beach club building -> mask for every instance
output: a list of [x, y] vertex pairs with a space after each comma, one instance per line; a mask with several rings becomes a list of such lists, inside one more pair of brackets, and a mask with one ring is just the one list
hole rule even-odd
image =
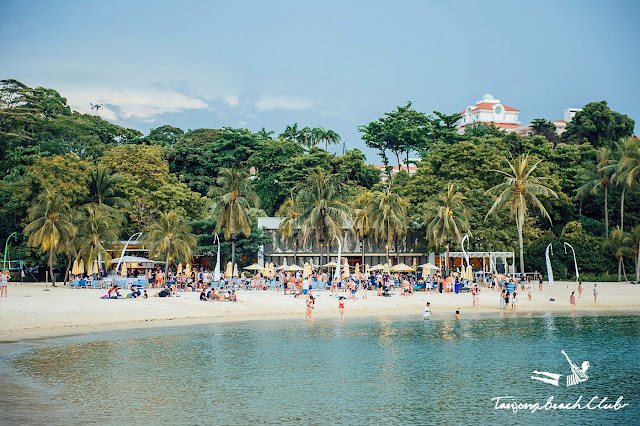
[[[325, 264], [337, 261], [338, 251], [338, 245], [335, 238], [330, 242], [322, 240], [319, 248], [314, 237], [304, 241], [300, 232], [296, 233], [290, 237], [284, 237], [278, 230], [278, 226], [283, 219], [279, 217], [258, 217], [258, 226], [264, 229], [265, 234], [271, 236], [272, 243], [262, 246], [258, 254], [258, 263], [262, 265], [266, 262], [281, 265], [286, 261], [287, 265], [296, 264], [300, 266], [311, 262], [315, 265]], [[351, 231], [350, 224], [345, 224], [342, 234], [341, 245], [341, 263], [345, 258], [352, 267], [357, 263], [361, 264], [364, 255], [364, 263], [369, 265], [384, 264], [387, 260], [387, 247], [383, 241], [376, 242], [374, 236], [366, 236], [362, 239]], [[388, 247], [389, 260], [393, 264], [404, 263], [408, 265], [417, 264], [431, 263], [443, 267], [445, 263], [445, 253], [436, 253], [419, 249], [419, 234], [411, 232], [397, 242], [396, 247]], [[499, 272], [513, 272], [513, 262], [515, 258], [513, 252], [494, 252], [472, 251], [467, 253], [474, 270], [489, 271], [493, 269]], [[464, 252], [450, 251], [449, 256], [449, 264], [451, 268], [458, 268], [463, 266]]]

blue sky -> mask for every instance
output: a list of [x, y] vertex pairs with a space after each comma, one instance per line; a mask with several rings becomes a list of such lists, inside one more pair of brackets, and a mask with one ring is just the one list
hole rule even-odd
[[15, 78], [29, 85], [50, 87], [62, 92], [74, 109], [89, 113], [89, 102], [105, 104], [101, 114], [105, 119], [146, 132], [166, 123], [186, 129], [229, 126], [282, 131], [287, 124], [320, 125], [340, 133], [348, 149], [357, 147], [366, 152], [371, 162], [380, 162], [374, 152], [365, 148], [357, 128], [410, 100], [421, 111], [459, 112], [487, 93], [522, 111], [520, 118], [524, 124], [535, 118], [561, 119], [564, 107], [579, 107], [590, 101], [607, 100], [612, 108], [640, 121], [639, 45], [640, 39], [640, 1], [461, 1], [451, 2], [421, 1], [236, 1], [232, 2], [194, 1], [73, 1], [57, 2], [4, 0], [0, 28], [0, 78]]

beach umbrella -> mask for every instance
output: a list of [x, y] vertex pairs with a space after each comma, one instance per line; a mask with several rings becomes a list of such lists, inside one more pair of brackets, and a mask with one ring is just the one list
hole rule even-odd
[[183, 266], [182, 263], [179, 263], [177, 267], [177, 274], [181, 274], [183, 270]]
[[277, 267], [278, 268], [274, 268], [277, 270], [285, 270], [287, 267], [287, 262], [286, 258], [284, 258], [283, 263], [282, 265]]
[[310, 267], [310, 271], [313, 272], [315, 269], [314, 262], [313, 264], [313, 259], [311, 259], [309, 263]]
[[309, 266], [308, 262], [305, 262], [303, 266], [303, 278], [307, 278], [310, 274]]
[[345, 257], [343, 265], [343, 273], [342, 277], [345, 278], [350, 276], [350, 271], [347, 259]]
[[294, 264], [293, 264], [289, 266], [283, 271], [290, 272], [297, 272], [302, 270], [304, 269]]
[[78, 260], [76, 260], [78, 259], [74, 260], [72, 268], [72, 272], [70, 272], [74, 275], [78, 275], [79, 271]]
[[391, 261], [390, 259], [389, 264], [385, 263], [383, 267], [383, 271], [385, 274], [389, 274], [390, 272]]
[[260, 271], [264, 268], [262, 266], [256, 263], [255, 263], [251, 265], [243, 268], [244, 270], [255, 271]]
[[360, 264], [358, 263], [356, 263], [354, 271], [355, 276], [360, 275]]
[[417, 271], [417, 260], [414, 256], [412, 264], [412, 269], [413, 271]]
[[380, 264], [378, 264], [370, 268], [371, 271], [379, 271], [384, 269], [384, 266]]
[[120, 274], [121, 272], [121, 276], [126, 277], [127, 277], [127, 272], [126, 263], [123, 262], [122, 264]]
[[430, 263], [425, 263], [427, 264], [418, 265], [418, 267], [429, 270], [429, 271], [433, 269], [435, 270], [439, 270], [441, 268], [435, 265]]
[[392, 267], [391, 270], [393, 272], [412, 272], [413, 270], [411, 267], [403, 263], [401, 263]]
[[365, 271], [365, 275], [370, 275], [370, 271], [371, 269], [369, 265], [367, 264], [365, 264], [364, 267]]
[[426, 279], [429, 274], [428, 269], [424, 267], [422, 269], [422, 275], [423, 279]]
[[238, 267], [237, 262], [235, 265], [234, 263], [233, 272], [233, 277], [237, 277], [239, 276], [238, 273]]
[[332, 261], [324, 265], [322, 266], [324, 267], [329, 267], [334, 268], [338, 266], [336, 262]]
[[[185, 270], [187, 277], [189, 277], [191, 273], [191, 267], [190, 263], [187, 263], [185, 269]], [[166, 271], [165, 272], [166, 274]]]
[[94, 262], [92, 266], [91, 271], [89, 275], [94, 275], [98, 273], [99, 272], [99, 268], [97, 260], [94, 260]]
[[85, 273], [85, 265], [84, 261], [81, 260], [78, 264], [78, 274], [80, 274], [80, 275]]
[[231, 262], [229, 261], [226, 266], [225, 271], [225, 277], [230, 278], [233, 272], [233, 271]]

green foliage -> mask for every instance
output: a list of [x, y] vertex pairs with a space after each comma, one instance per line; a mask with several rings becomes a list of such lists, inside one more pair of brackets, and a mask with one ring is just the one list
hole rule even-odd
[[562, 136], [566, 140], [579, 143], [589, 142], [596, 148], [603, 147], [612, 147], [612, 143], [621, 139], [632, 135], [635, 124], [634, 120], [623, 114], [611, 110], [608, 106], [606, 101], [588, 103], [575, 116], [567, 126], [565, 131]]

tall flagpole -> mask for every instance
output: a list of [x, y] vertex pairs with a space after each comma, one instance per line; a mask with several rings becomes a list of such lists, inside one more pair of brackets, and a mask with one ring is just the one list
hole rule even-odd
[[217, 252], [216, 265], [214, 271], [214, 282], [219, 283], [220, 281], [221, 276], [220, 267], [220, 240], [218, 234], [214, 232], [214, 245], [217, 241], [218, 248], [217, 246]]
[[334, 279], [338, 279], [338, 282], [341, 282], [341, 277], [339, 271], [340, 271], [341, 251], [341, 242], [337, 235], [334, 235], [334, 238], [337, 240], [338, 244], [338, 248], [337, 267], [335, 268]]

